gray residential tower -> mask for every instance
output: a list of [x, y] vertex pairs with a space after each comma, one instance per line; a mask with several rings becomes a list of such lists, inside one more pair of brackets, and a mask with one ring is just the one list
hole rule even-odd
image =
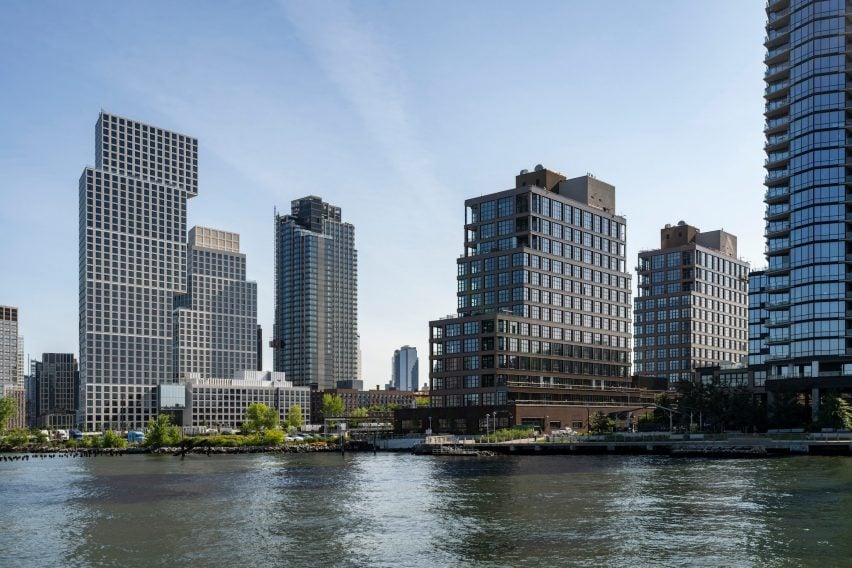
[[342, 221], [340, 208], [324, 202], [315, 195], [292, 201], [290, 215], [275, 215], [275, 314], [272, 345], [274, 371], [286, 371], [287, 379], [297, 386], [315, 386], [321, 390], [335, 388], [338, 380], [354, 380], [358, 378], [357, 273], [357, 253], [354, 247], [354, 225]]
[[174, 367], [177, 378], [232, 378], [236, 372], [257, 369], [257, 283], [246, 280], [246, 256], [240, 252], [239, 234], [198, 226], [189, 231], [187, 274], [187, 293], [175, 297], [174, 326]]
[[96, 158], [94, 167], [86, 167], [79, 181], [79, 316], [81, 403], [79, 421], [88, 431], [106, 428], [141, 428], [158, 411], [157, 385], [173, 380], [173, 308], [175, 296], [186, 292], [186, 235], [187, 201], [198, 193], [197, 139], [101, 111], [95, 130]]

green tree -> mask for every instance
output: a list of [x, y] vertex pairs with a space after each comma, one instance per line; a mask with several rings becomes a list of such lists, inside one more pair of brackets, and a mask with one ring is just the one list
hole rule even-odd
[[101, 447], [106, 448], [125, 448], [127, 444], [127, 440], [114, 431], [108, 429], [103, 435], [101, 443]]
[[353, 426], [362, 423], [369, 415], [369, 410], [364, 407], [358, 407], [353, 410], [350, 415], [352, 419], [351, 422]]
[[45, 444], [49, 442], [49, 436], [45, 432], [40, 429], [36, 428], [30, 428], [30, 435], [35, 437], [35, 441], [39, 444]]
[[257, 432], [261, 433], [266, 430], [273, 429], [278, 426], [278, 414], [277, 409], [271, 408], [263, 403], [252, 403], [247, 407], [246, 414], [248, 419], [242, 428], [247, 432]]
[[170, 417], [166, 414], [161, 414], [155, 419], [150, 419], [147, 426], [147, 433], [144, 442], [146, 446], [154, 448], [177, 445], [180, 441], [180, 430], [178, 426], [172, 425]]
[[416, 396], [414, 400], [415, 400], [415, 406], [418, 408], [428, 407], [430, 404], [429, 397], [427, 396]]
[[600, 411], [593, 414], [590, 418], [590, 422], [589, 429], [592, 434], [604, 434], [612, 431], [615, 425], [615, 421], [607, 415]]
[[845, 429], [852, 429], [852, 409], [845, 399], [835, 394], [828, 394], [823, 399], [820, 405], [819, 414], [819, 425], [824, 428]]
[[300, 405], [295, 404], [290, 406], [288, 413], [287, 421], [287, 425], [289, 426], [298, 428], [304, 425], [304, 420], [302, 410]]
[[8, 432], [4, 439], [4, 444], [10, 447], [18, 447], [27, 445], [29, 442], [30, 432], [26, 429], [19, 428], [8, 431]]
[[327, 418], [339, 416], [344, 413], [344, 404], [342, 399], [339, 395], [326, 393], [322, 397], [322, 413], [324, 418]]
[[0, 432], [5, 432], [8, 422], [17, 416], [18, 409], [17, 408], [17, 401], [10, 397], [0, 397]]
[[802, 404], [798, 392], [793, 389], [779, 389], [773, 393], [773, 398], [770, 408], [770, 425], [775, 428], [798, 428], [803, 427], [809, 423], [810, 419], [810, 410], [808, 406]]

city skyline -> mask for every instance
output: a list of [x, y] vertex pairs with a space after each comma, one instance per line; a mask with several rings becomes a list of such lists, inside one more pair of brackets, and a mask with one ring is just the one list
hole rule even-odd
[[[537, 163], [559, 164], [571, 176], [581, 167], [600, 173], [621, 189], [619, 211], [629, 219], [628, 260], [641, 248], [654, 248], [658, 227], [680, 217], [693, 225], [719, 227], [739, 235], [742, 252], [755, 268], [763, 265], [762, 213], [763, 3], [722, 2], [709, 11], [675, 2], [659, 4], [653, 19], [644, 8], [621, 3], [502, 7], [487, 10], [490, 26], [472, 30], [464, 23], [482, 12], [483, 4], [447, 7], [448, 14], [413, 6], [321, 6], [267, 4], [234, 18], [234, 7], [213, 3], [202, 19], [211, 26], [185, 26], [193, 11], [177, 5], [169, 23], [130, 7], [106, 5], [94, 22], [61, 4], [3, 6], [12, 32], [3, 38], [2, 64], [21, 80], [2, 94], [4, 133], [0, 134], [1, 186], [8, 206], [0, 214], [0, 236], [16, 245], [2, 248], [0, 260], [26, 277], [2, 279], [1, 301], [19, 307], [28, 355], [76, 350], [76, 237], [74, 180], [81, 164], [91, 163], [91, 116], [100, 108], [199, 138], [199, 178], [206, 199], [192, 205], [188, 226], [201, 222], [241, 234], [250, 265], [248, 279], [258, 281], [258, 320], [271, 340], [274, 283], [271, 228], [264, 222], [275, 207], [312, 192], [341, 207], [359, 231], [359, 321], [366, 385], [388, 380], [387, 354], [404, 342], [426, 352], [425, 321], [453, 310], [453, 257], [459, 255], [459, 216], [436, 213], [458, 210], [466, 197], [499, 189], [506, 173]], [[566, 23], [573, 33], [544, 50], [544, 40], [503, 45], [499, 38], [516, 33], [516, 21], [546, 13]], [[131, 18], [141, 25], [124, 43], [147, 48], [102, 49], [119, 43], [112, 24]], [[307, 190], [320, 166], [339, 181], [324, 188]], [[716, 202], [694, 209], [695, 194], [713, 195]], [[381, 204], [389, 227], [373, 222], [372, 212]], [[395, 281], [387, 280], [387, 258], [395, 258]], [[51, 264], [39, 261], [48, 242], [54, 252]], [[724, 206], [736, 198], [749, 200], [735, 211]], [[267, 69], [280, 69], [290, 80], [272, 79]], [[550, 83], [538, 87], [533, 79], [546, 71]], [[606, 31], [592, 58], [588, 46]], [[453, 41], [444, 48], [433, 36]], [[169, 64], [176, 49], [184, 56]], [[700, 70], [685, 63], [701, 60]]]

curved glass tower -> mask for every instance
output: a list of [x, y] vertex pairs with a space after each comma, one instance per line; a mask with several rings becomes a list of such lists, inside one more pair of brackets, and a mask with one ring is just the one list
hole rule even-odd
[[852, 84], [847, 77], [852, 68], [847, 51], [847, 35], [852, 29], [849, 10], [852, 2], [845, 0], [769, 0], [767, 8], [765, 116], [766, 152], [766, 229], [768, 269], [766, 273], [768, 350], [769, 379], [804, 379], [800, 387], [838, 386], [837, 377], [852, 374], [852, 313], [852, 253], [852, 204], [852, 164], [847, 153], [849, 120], [847, 112]]

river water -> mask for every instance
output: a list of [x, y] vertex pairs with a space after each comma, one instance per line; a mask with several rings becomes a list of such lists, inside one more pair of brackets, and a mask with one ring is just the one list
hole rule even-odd
[[170, 457], [145, 455], [87, 458], [60, 458], [0, 463], [0, 566], [444, 566], [732, 566], [852, 566], [852, 458], [816, 457], [740, 460], [673, 459], [650, 456], [508, 456], [477, 458], [327, 453], [317, 454]]

